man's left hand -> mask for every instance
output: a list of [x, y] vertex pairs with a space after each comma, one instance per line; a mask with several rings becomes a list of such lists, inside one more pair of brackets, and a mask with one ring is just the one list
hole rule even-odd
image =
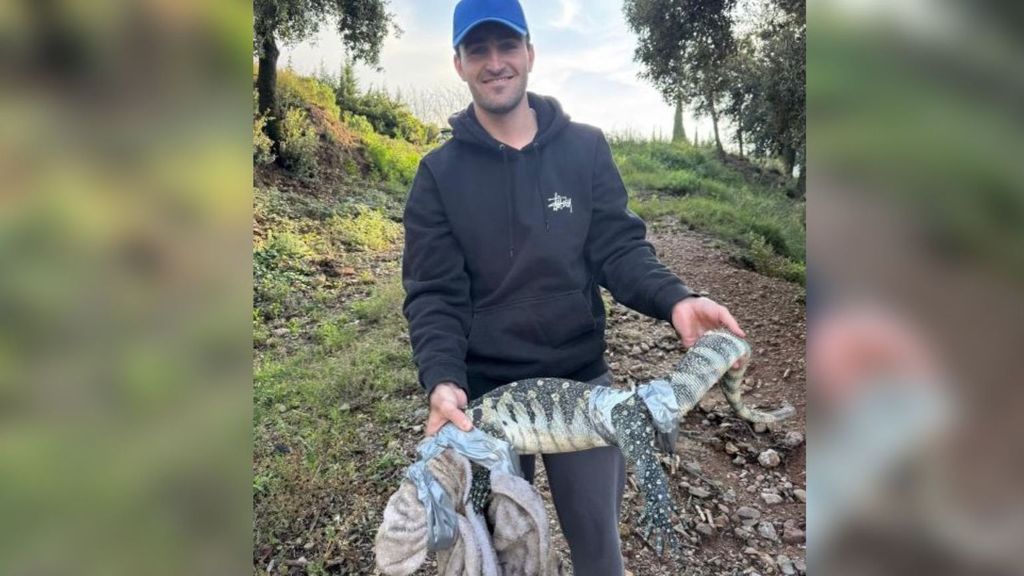
[[[672, 312], [672, 324], [686, 348], [692, 347], [703, 334], [710, 330], [724, 327], [741, 338], [745, 338], [745, 334], [727, 308], [706, 297], [690, 297], [682, 300], [675, 305]], [[734, 368], [739, 366], [734, 364]]]

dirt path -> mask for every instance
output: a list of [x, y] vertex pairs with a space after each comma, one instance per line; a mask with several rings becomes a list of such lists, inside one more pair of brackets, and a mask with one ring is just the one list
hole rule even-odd
[[[690, 287], [727, 306], [743, 327], [754, 350], [754, 359], [747, 373], [744, 397], [749, 405], [773, 408], [787, 402], [797, 408], [797, 417], [769, 428], [753, 427], [735, 418], [721, 394], [715, 389], [682, 422], [685, 437], [679, 442], [674, 462], [667, 458], [674, 499], [682, 507], [683, 517], [677, 528], [686, 531], [688, 565], [676, 568], [658, 560], [633, 529], [643, 499], [628, 485], [621, 532], [627, 569], [637, 576], [680, 574], [796, 574], [806, 572], [804, 543], [806, 471], [805, 460], [805, 319], [802, 287], [735, 267], [719, 241], [668, 223], [656, 223], [648, 236], [663, 262], [685, 280]], [[653, 320], [615, 304], [612, 308], [608, 325], [609, 359], [618, 384], [633, 384], [664, 375], [681, 356], [678, 338], [667, 323]], [[568, 561], [568, 552], [549, 503], [549, 513], [561, 556]], [[545, 476], [538, 473], [538, 485], [547, 498]], [[780, 463], [772, 468], [773, 458], [763, 452], [774, 449]]]

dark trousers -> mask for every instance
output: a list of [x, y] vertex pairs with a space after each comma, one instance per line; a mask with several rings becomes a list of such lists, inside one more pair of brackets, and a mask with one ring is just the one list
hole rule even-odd
[[[578, 576], [622, 576], [624, 571], [618, 526], [621, 504], [626, 478], [624, 459], [618, 447], [604, 447], [578, 452], [542, 455], [554, 504], [562, 531], [569, 545], [574, 572]], [[521, 456], [522, 470], [527, 480], [532, 483], [535, 475], [535, 456]], [[606, 385], [610, 384], [610, 374], [606, 374], [588, 383]]]

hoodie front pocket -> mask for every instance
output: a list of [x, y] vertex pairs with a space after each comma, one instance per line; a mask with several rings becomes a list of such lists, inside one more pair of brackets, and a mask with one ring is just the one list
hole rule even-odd
[[597, 323], [582, 292], [574, 291], [556, 295], [529, 299], [479, 310], [475, 313], [469, 337], [470, 353], [481, 357], [498, 358], [510, 361], [536, 361], [544, 349], [559, 348], [594, 331]]

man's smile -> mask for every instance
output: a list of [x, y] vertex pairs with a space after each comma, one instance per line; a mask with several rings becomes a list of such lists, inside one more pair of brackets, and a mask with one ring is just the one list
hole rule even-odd
[[505, 84], [513, 79], [515, 77], [512, 75], [506, 75], [493, 78], [483, 80], [483, 84], [494, 85], [501, 85]]

